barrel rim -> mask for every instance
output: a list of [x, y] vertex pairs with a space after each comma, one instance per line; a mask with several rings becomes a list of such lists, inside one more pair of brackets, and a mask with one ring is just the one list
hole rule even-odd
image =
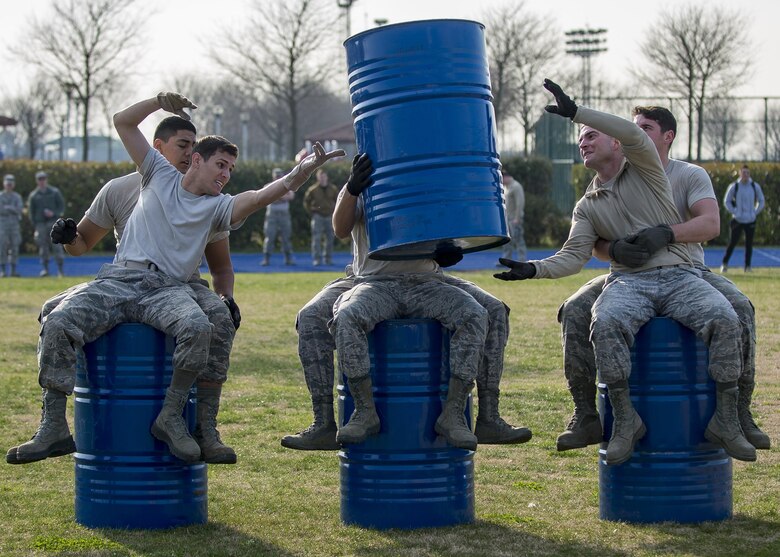
[[388, 29], [407, 26], [436, 23], [447, 23], [451, 22], [470, 23], [476, 24], [481, 27], [482, 30], [485, 30], [485, 24], [478, 21], [462, 18], [436, 18], [432, 19], [415, 20], [384, 25], [369, 29], [363, 31], [350, 36], [342, 44], [345, 48], [349, 42], [353, 42], [358, 38], [366, 35], [384, 31]]

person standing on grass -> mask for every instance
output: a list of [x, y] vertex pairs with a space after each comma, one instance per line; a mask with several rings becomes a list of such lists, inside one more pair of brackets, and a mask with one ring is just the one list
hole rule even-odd
[[[326, 153], [318, 143], [312, 155], [305, 158], [287, 175], [262, 188], [232, 196], [221, 193], [232, 175], [239, 149], [223, 137], [209, 135], [199, 140], [193, 150], [191, 164], [184, 176], [149, 144], [138, 127], [144, 119], [161, 108], [187, 118], [184, 108], [197, 108], [189, 99], [177, 93], [164, 92], [130, 106], [114, 115], [114, 123], [119, 136], [143, 178], [139, 200], [129, 220], [114, 262], [103, 266], [96, 279], [64, 300], [46, 317], [41, 330], [39, 368], [63, 367], [75, 378], [76, 351], [122, 322], [137, 321], [153, 326], [176, 339], [171, 384], [167, 390], [163, 407], [151, 428], [152, 435], [166, 443], [173, 455], [187, 462], [201, 459], [201, 448], [190, 434], [182, 414], [191, 386], [207, 367], [213, 327], [195, 301], [187, 282], [198, 267], [206, 245], [213, 234], [238, 228], [247, 217], [290, 191], [299, 189], [317, 168], [335, 156], [343, 156], [343, 151]], [[44, 410], [40, 427], [31, 441], [9, 450], [6, 461], [15, 464], [71, 453], [74, 447], [65, 415], [66, 396], [73, 390], [73, 382], [63, 385], [44, 387]]]
[[[20, 221], [22, 216], [24, 204], [20, 195], [14, 191], [15, 187], [15, 177], [11, 174], [6, 174], [3, 179], [3, 190], [0, 194], [0, 277], [18, 277], [17, 266], [19, 251], [21, 240]], [[9, 267], [6, 267], [7, 262]]]
[[27, 198], [28, 216], [34, 228], [34, 237], [38, 248], [42, 269], [39, 274], [42, 278], [49, 275], [48, 267], [50, 258], [53, 253], [57, 269], [58, 276], [64, 276], [64, 251], [61, 245], [53, 244], [50, 237], [51, 228], [58, 218], [63, 215], [65, 206], [64, 199], [59, 189], [48, 184], [48, 177], [45, 171], [38, 171], [35, 175], [37, 185]]
[[[270, 204], [266, 209], [263, 230], [264, 237], [263, 246], [263, 259], [260, 265], [265, 266], [270, 265], [270, 257], [278, 238], [284, 257], [284, 265], [294, 265], [292, 245], [292, 226], [290, 210], [290, 202], [295, 198], [295, 192], [290, 191], [280, 199]], [[272, 180], [276, 180], [285, 175], [281, 168], [273, 168], [272, 173]]]
[[567, 240], [556, 254], [540, 261], [522, 262], [499, 259], [510, 270], [493, 275], [500, 280], [524, 280], [534, 278], [557, 278], [577, 273], [589, 261], [599, 238], [614, 241], [641, 232], [641, 242], [652, 257], [634, 268], [613, 260], [608, 280], [592, 309], [591, 335], [597, 368], [608, 388], [614, 422], [606, 453], [606, 464], [619, 465], [631, 457], [635, 443], [645, 435], [646, 427], [631, 403], [628, 381], [631, 368], [629, 346], [640, 327], [656, 315], [668, 316], [693, 330], [709, 347], [709, 374], [715, 382], [717, 391], [716, 410], [705, 431], [707, 440], [723, 447], [734, 459], [756, 461], [755, 448], [745, 438], [737, 416], [738, 384], [741, 368], [740, 321], [727, 299], [701, 278], [701, 272], [695, 268], [687, 245], [676, 241], [672, 227], [681, 221], [673, 200], [670, 184], [653, 141], [634, 123], [612, 115], [576, 105], [557, 84], [545, 79], [544, 87], [554, 95], [556, 104], [546, 107], [546, 111], [568, 118], [581, 125], [578, 144], [585, 166], [597, 173], [573, 211], [573, 223]]
[[524, 225], [525, 195], [523, 186], [506, 171], [502, 169], [502, 181], [504, 188], [505, 195], [506, 217], [507, 223], [509, 227], [510, 242], [504, 245], [502, 249], [502, 256], [505, 258], [512, 258], [513, 252], [517, 251], [517, 260], [522, 261], [527, 261], [527, 249], [524, 237]]
[[339, 192], [339, 188], [335, 184], [330, 184], [328, 174], [324, 169], [319, 169], [316, 174], [317, 183], [310, 187], [304, 195], [304, 207], [311, 217], [311, 244], [312, 262], [313, 266], [326, 265], [332, 265], [332, 254], [334, 239], [334, 234], [331, 221]]
[[730, 239], [722, 261], [721, 272], [726, 273], [728, 269], [728, 264], [734, 249], [741, 238], [743, 231], [745, 235], [745, 247], [744, 272], [751, 272], [753, 241], [757, 217], [765, 207], [765, 199], [761, 186], [751, 179], [748, 165], [743, 165], [740, 171], [740, 178], [729, 186], [723, 199], [724, 206], [732, 216], [730, 223]]
[[[718, 203], [709, 175], [703, 168], [686, 162], [670, 158], [669, 153], [676, 135], [677, 121], [667, 108], [652, 106], [636, 106], [632, 112], [635, 123], [652, 139], [671, 185], [674, 202], [682, 222], [671, 227], [677, 241], [686, 242], [695, 266], [701, 273], [701, 278], [725, 296], [738, 315], [741, 327], [742, 369], [738, 382], [739, 393], [738, 408], [740, 425], [747, 440], [758, 449], [770, 449], [770, 439], [755, 423], [750, 409], [755, 383], [755, 313], [752, 303], [731, 281], [709, 269], [704, 263], [704, 252], [700, 243], [715, 237], [721, 232]], [[566, 429], [557, 439], [557, 450], [563, 451], [600, 443], [603, 439], [601, 421], [596, 408], [596, 367], [592, 345], [589, 340], [592, 309], [608, 278], [606, 274], [592, 279], [564, 302], [558, 312], [564, 357], [564, 373], [576, 408]], [[611, 260], [633, 268], [645, 263], [651, 256], [643, 239], [646, 232], [640, 231], [636, 235], [611, 242], [601, 239], [597, 240], [596, 253], [601, 260]]]

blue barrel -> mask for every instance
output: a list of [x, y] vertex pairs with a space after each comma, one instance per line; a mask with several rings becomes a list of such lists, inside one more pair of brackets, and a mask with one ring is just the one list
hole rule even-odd
[[[374, 398], [381, 425], [380, 432], [360, 444], [347, 446], [339, 452], [341, 491], [341, 518], [344, 523], [379, 529], [399, 528], [404, 529], [444, 526], [474, 522], [474, 451], [450, 447], [433, 429], [447, 395], [449, 376], [449, 333], [438, 321], [426, 319], [404, 319], [381, 322], [369, 336], [369, 345]], [[339, 389], [339, 425], [347, 422], [355, 406], [343, 377]], [[466, 415], [471, 424], [470, 403]]]
[[[632, 402], [646, 425], [648, 433], [637, 444], [631, 458], [621, 465], [607, 467], [605, 457], [607, 442], [603, 443], [600, 450], [599, 480], [600, 484], [600, 517], [606, 520], [645, 523], [668, 521], [684, 523], [724, 520], [732, 517], [732, 461], [723, 449], [705, 440], [704, 431], [715, 410], [716, 386], [707, 373], [708, 349], [691, 330], [668, 318], [653, 318], [639, 330], [631, 352], [632, 370], [629, 382]], [[604, 422], [605, 440], [610, 438], [613, 419], [606, 386], [599, 383], [599, 406]]]
[[[117, 326], [95, 341], [84, 346], [84, 356], [78, 364], [75, 392], [75, 427], [77, 451], [75, 455], [75, 514], [77, 522], [87, 527], [154, 529], [207, 523], [207, 465], [203, 463], [187, 464], [171, 455], [166, 445], [151, 435], [150, 427], [161, 409], [172, 372], [173, 339], [144, 324], [126, 323]], [[196, 401], [191, 397], [184, 412], [192, 431], [195, 425]]]
[[351, 102], [358, 150], [370, 154], [375, 171], [373, 184], [364, 194], [370, 258], [387, 260], [429, 257], [439, 251], [475, 252], [501, 245], [509, 241], [504, 210], [484, 28], [479, 22], [459, 20], [427, 20], [383, 26], [352, 36], [345, 41]]

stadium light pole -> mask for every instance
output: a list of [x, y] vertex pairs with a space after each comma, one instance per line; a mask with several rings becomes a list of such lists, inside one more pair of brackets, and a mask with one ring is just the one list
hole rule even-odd
[[591, 97], [592, 77], [591, 59], [593, 56], [607, 51], [606, 45], [606, 37], [607, 29], [602, 28], [596, 29], [584, 28], [586, 29], [574, 29], [565, 32], [567, 49], [565, 53], [574, 55], [582, 58], [582, 103], [586, 105], [590, 105]]
[[345, 23], [346, 37], [349, 37], [351, 34], [351, 20], [350, 11], [353, 4], [356, 0], [337, 0], [338, 7], [344, 9]]

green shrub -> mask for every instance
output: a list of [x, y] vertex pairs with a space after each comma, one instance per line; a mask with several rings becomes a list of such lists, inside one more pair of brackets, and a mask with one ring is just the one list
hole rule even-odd
[[[57, 187], [62, 192], [66, 206], [65, 215], [79, 221], [100, 188], [109, 180], [132, 172], [135, 168], [132, 163], [92, 163], [51, 161], [7, 160], [0, 162], [0, 174], [14, 173], [16, 180], [16, 190], [26, 202], [27, 197], [35, 187], [34, 173], [41, 169], [47, 172], [50, 185]], [[278, 165], [286, 170], [293, 168], [293, 163], [239, 162], [226, 191], [232, 195], [262, 186], [270, 181], [272, 168]], [[242, 227], [231, 234], [231, 250], [236, 251], [260, 251], [259, 244], [262, 240], [262, 230], [265, 211], [260, 211], [250, 217]], [[294, 232], [293, 241], [296, 249], [308, 249], [310, 242], [310, 231], [309, 218], [303, 208], [303, 196], [306, 188], [313, 184], [313, 180], [299, 191], [291, 205], [291, 212]], [[329, 163], [328, 173], [332, 183], [343, 184], [349, 175], [350, 163], [346, 161]], [[22, 221], [23, 253], [32, 254], [37, 252], [33, 239], [34, 230], [26, 216]], [[98, 252], [113, 252], [115, 248], [114, 234], [108, 234], [94, 249]]]
[[[766, 202], [765, 210], [758, 217], [754, 242], [758, 245], [780, 245], [780, 163], [747, 163], [751, 171], [751, 176], [762, 188]], [[707, 243], [713, 245], [727, 245], [729, 238], [729, 225], [731, 217], [723, 205], [723, 199], [728, 186], [738, 178], [742, 162], [713, 162], [702, 164], [703, 168], [707, 171], [711, 179], [720, 208], [721, 218], [721, 232], [719, 236]], [[582, 196], [594, 173], [586, 168], [581, 164], [574, 166], [572, 174], [573, 186], [577, 200]]]

